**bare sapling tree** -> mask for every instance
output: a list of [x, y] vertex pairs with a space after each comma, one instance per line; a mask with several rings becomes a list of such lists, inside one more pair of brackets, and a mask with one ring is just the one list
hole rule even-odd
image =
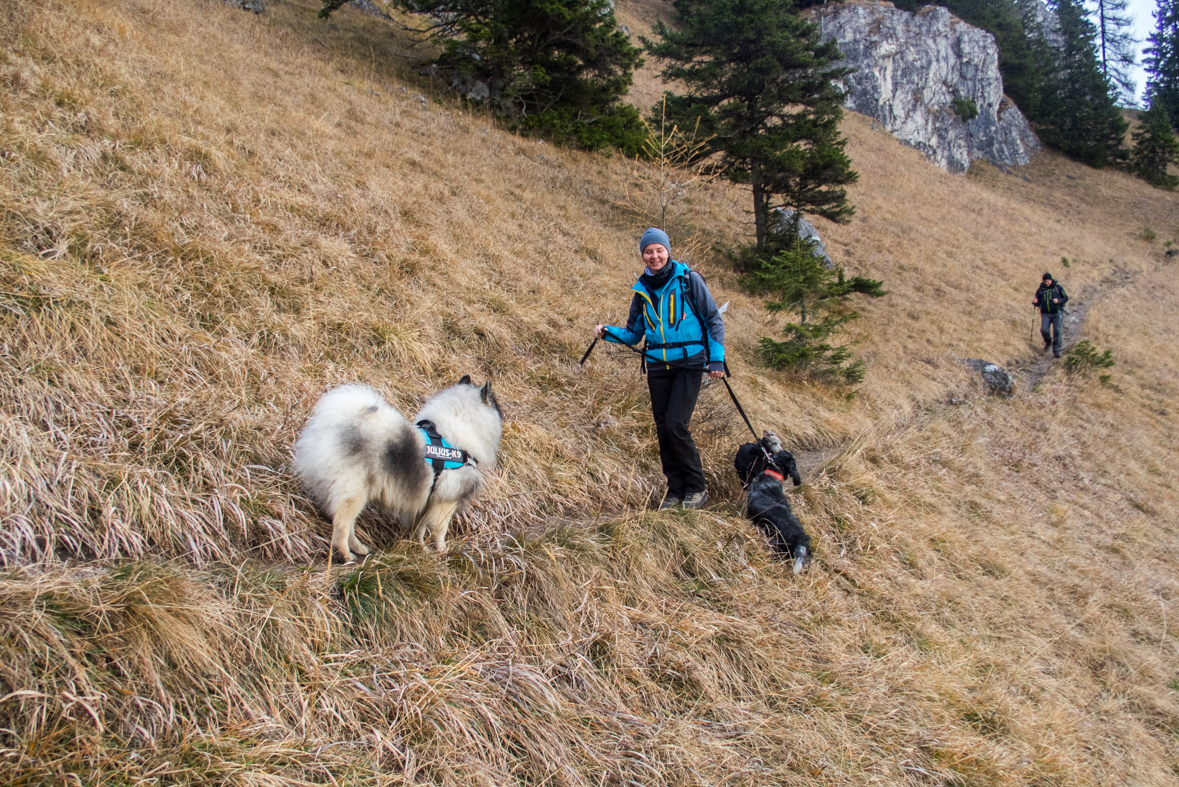
[[644, 118], [647, 135], [639, 153], [629, 160], [628, 176], [624, 186], [624, 198], [618, 204], [634, 217], [636, 225], [659, 227], [673, 235], [678, 250], [689, 252], [702, 245], [697, 233], [678, 221], [672, 206], [686, 201], [693, 187], [708, 177], [705, 170], [711, 137], [701, 136], [698, 118], [690, 131], [685, 131], [667, 117], [665, 96], [660, 104], [658, 117]]

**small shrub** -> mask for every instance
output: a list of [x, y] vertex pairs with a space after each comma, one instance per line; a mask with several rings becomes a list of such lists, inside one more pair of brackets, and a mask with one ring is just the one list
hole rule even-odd
[[[690, 131], [684, 131], [666, 118], [666, 94], [656, 116], [641, 120], [645, 133], [624, 184], [625, 199], [618, 203], [637, 218], [640, 223], [667, 229], [674, 214], [670, 211], [674, 202], [687, 199], [693, 185], [705, 176], [706, 159], [709, 153], [708, 138], [699, 136], [699, 120]], [[681, 249], [686, 248], [684, 240], [676, 240]]]
[[[1066, 372], [1072, 374], [1085, 373], [1113, 367], [1116, 363], [1112, 357], [1112, 351], [1107, 349], [1101, 355], [1089, 340], [1082, 340], [1066, 353], [1062, 365]], [[1101, 375], [1102, 384], [1108, 384], [1111, 375]]]
[[1066, 268], [1070, 267], [1070, 261], [1068, 257], [1062, 256], [1061, 260], [1061, 264]]
[[783, 331], [786, 341], [777, 341], [764, 337], [759, 339], [759, 350], [763, 361], [773, 369], [793, 369], [798, 376], [837, 386], [855, 386], [863, 381], [866, 371], [864, 360], [851, 360], [852, 352], [848, 347], [829, 344], [823, 340], [837, 331], [846, 322], [846, 318], [825, 317], [821, 321], [805, 325], [787, 324]]
[[637, 109], [624, 106], [594, 107], [589, 112], [583, 108], [557, 107], [529, 117], [514, 126], [515, 130], [527, 134], [533, 132], [547, 137], [556, 144], [575, 145], [590, 151], [600, 151], [617, 147], [624, 155], [637, 156], [643, 152], [648, 132]]
[[1157, 234], [1152, 228], [1148, 227], [1143, 227], [1142, 231], [1141, 236], [1145, 241], [1149, 242], [1153, 242], [1157, 238]]
[[815, 255], [815, 240], [797, 237], [797, 213], [795, 226], [786, 232], [782, 250], [769, 261], [763, 262], [744, 277], [745, 284], [752, 291], [768, 294], [774, 298], [765, 305], [772, 312], [798, 313], [799, 323], [786, 323], [783, 329], [784, 342], [762, 337], [759, 341], [759, 351], [763, 361], [772, 368], [793, 370], [798, 375], [828, 384], [853, 387], [863, 381], [866, 366], [862, 360], [853, 360], [851, 348], [827, 342], [860, 315], [846, 303], [853, 293], [881, 297], [887, 294], [881, 287], [882, 282], [861, 277], [846, 278], [843, 268], [829, 270], [823, 264], [823, 259]]
[[951, 102], [955, 113], [964, 121], [969, 121], [974, 119], [979, 115], [979, 111], [975, 102], [970, 99], [954, 98]]

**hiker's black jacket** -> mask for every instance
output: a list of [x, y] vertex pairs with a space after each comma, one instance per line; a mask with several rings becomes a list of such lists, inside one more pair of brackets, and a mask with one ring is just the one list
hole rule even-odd
[[[1042, 284], [1035, 293], [1036, 305], [1043, 314], [1053, 314], [1064, 311], [1064, 306], [1068, 301], [1068, 297], [1063, 288], [1057, 281], [1047, 287]], [[1054, 298], [1059, 300], [1058, 304], [1053, 302]]]

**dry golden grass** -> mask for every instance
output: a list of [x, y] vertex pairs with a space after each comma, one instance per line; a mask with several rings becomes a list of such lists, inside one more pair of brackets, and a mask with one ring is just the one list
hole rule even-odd
[[[675, 25], [675, 10], [669, 0], [634, 0], [624, 3], [616, 3], [615, 14], [618, 24], [629, 27], [631, 43], [637, 46], [641, 46], [640, 38], [652, 39], [654, 26], [659, 20], [668, 25]], [[633, 83], [628, 95], [629, 100], [645, 115], [651, 112], [652, 108], [659, 103], [668, 87], [660, 80], [655, 63], [648, 58], [640, 69], [635, 72]]]
[[[386, 24], [347, 8], [323, 24], [313, 2], [272, 2], [260, 19], [208, 1], [16, 0], [0, 12], [0, 651], [0, 781], [16, 784], [734, 784], [1170, 785], [1179, 777], [1176, 437], [1179, 289], [1162, 244], [1179, 238], [1179, 199], [1117, 172], [1090, 170], [1049, 153], [1010, 173], [979, 164], [965, 177], [943, 174], [858, 115], [846, 118], [858, 216], [844, 227], [819, 223], [830, 252], [853, 273], [883, 279], [890, 296], [866, 304], [855, 328], [869, 376], [853, 401], [757, 367], [753, 348], [776, 325], [703, 242], [688, 257], [725, 301], [735, 387], [759, 428], [774, 428], [796, 448], [846, 447], [793, 497], [818, 549], [811, 572], [791, 578], [742, 519], [730, 458], [746, 434], [721, 387], [707, 387], [695, 420], [716, 505], [703, 514], [643, 512], [662, 492], [646, 397], [631, 355], [599, 347], [584, 371], [576, 366], [595, 322], [624, 319], [642, 220], [624, 206], [633, 165], [515, 137], [460, 109], [401, 57], [410, 46]], [[328, 529], [287, 471], [291, 446], [317, 395], [339, 382], [366, 380], [405, 410], [464, 373], [493, 378], [507, 415], [502, 467], [445, 558], [422, 554], [376, 514], [361, 521], [379, 553], [362, 566], [325, 570]], [[988, 400], [956, 358], [971, 355], [1022, 368], [1032, 361], [1030, 295], [1045, 268], [1080, 297], [1120, 270], [1130, 279], [1095, 299], [1082, 333], [1117, 359], [1110, 385], [1057, 370], [1011, 400]], [[676, 207], [672, 235], [736, 244], [748, 231], [744, 193], [717, 183], [695, 186]], [[622, 5], [633, 29], [669, 12], [665, 3]], [[637, 104], [659, 93], [648, 71], [636, 85]]]

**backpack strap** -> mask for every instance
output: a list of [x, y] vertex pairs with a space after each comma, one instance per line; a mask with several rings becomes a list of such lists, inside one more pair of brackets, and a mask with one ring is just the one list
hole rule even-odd
[[[699, 313], [696, 308], [693, 281], [691, 275], [694, 271], [689, 268], [686, 276], [687, 280], [684, 287], [684, 300], [696, 318], [698, 323], [701, 327], [704, 350], [706, 358], [705, 362], [706, 366], [711, 363], [710, 350], [711, 342], [708, 324]], [[731, 377], [726, 361], [721, 361], [726, 376]], [[703, 274], [695, 273], [704, 281]], [[757, 436], [755, 431], [754, 436]]]

